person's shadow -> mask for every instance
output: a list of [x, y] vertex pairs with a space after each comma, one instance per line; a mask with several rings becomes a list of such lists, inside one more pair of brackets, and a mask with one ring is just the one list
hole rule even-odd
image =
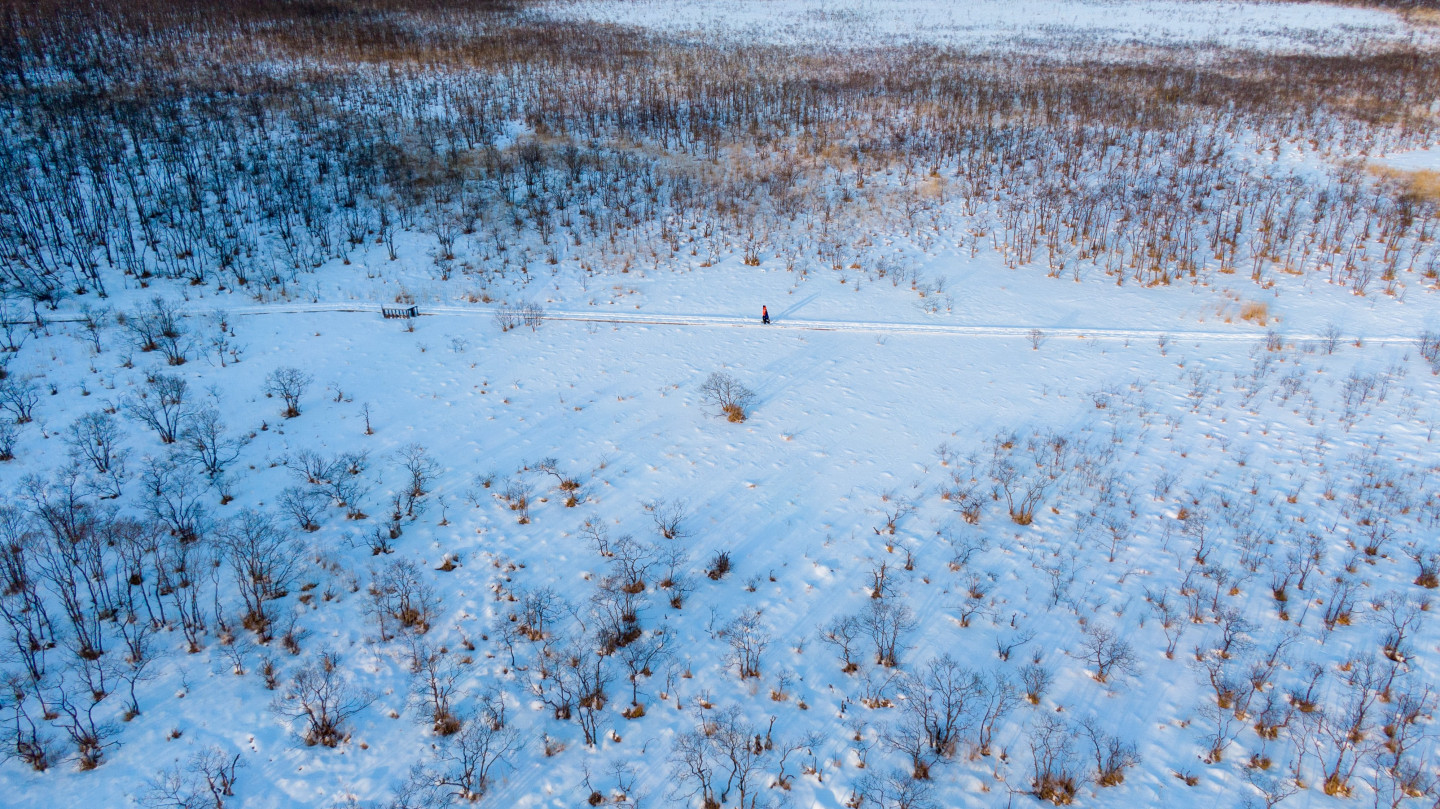
[[805, 306], [812, 302], [818, 297], [818, 293], [812, 293], [811, 295], [791, 305], [784, 311], [778, 314], [771, 314], [772, 321], [782, 318], [789, 317]]

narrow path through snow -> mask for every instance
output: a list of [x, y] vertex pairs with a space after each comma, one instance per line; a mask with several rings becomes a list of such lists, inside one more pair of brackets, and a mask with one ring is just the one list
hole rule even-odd
[[[957, 324], [799, 319], [776, 319], [768, 326], [760, 325], [758, 317], [682, 314], [613, 313], [545, 309], [544, 320], [704, 328], [747, 328], [985, 337], [1029, 337], [1037, 329], [1046, 338], [1063, 337], [1116, 340], [1167, 338], [1171, 340], [1252, 342], [1264, 339], [1266, 333], [1254, 328], [1227, 330], [1173, 330], [1167, 329], [1046, 327], [1033, 325]], [[233, 316], [322, 313], [355, 313], [380, 317], [378, 304], [355, 302], [351, 303], [278, 303], [219, 308]], [[421, 316], [451, 316], [494, 317], [497, 308], [493, 306], [427, 305], [422, 307]], [[1414, 343], [1415, 335], [1360, 335], [1345, 333], [1338, 338], [1346, 342], [1394, 344]], [[1328, 335], [1276, 331], [1287, 341], [1325, 341]], [[46, 322], [75, 322], [81, 319], [79, 315], [61, 314], [46, 318]]]

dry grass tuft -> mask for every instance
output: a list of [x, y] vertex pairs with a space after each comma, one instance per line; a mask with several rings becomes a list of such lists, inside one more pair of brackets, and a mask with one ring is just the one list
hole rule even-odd
[[1407, 198], [1413, 202], [1440, 202], [1440, 171], [1426, 169], [1418, 170], [1406, 170], [1372, 164], [1367, 167], [1370, 172], [1384, 179], [1393, 181], [1400, 185], [1402, 197]]
[[1266, 325], [1269, 319], [1268, 307], [1266, 303], [1253, 301], [1249, 301], [1242, 304], [1240, 316], [1242, 320], [1252, 322], [1258, 325], [1262, 326]]

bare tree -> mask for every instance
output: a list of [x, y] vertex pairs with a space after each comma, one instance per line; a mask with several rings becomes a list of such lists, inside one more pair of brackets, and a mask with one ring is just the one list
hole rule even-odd
[[662, 630], [654, 630], [625, 646], [618, 655], [627, 672], [627, 678], [632, 688], [631, 711], [642, 710], [638, 698], [639, 681], [641, 677], [650, 677], [655, 669], [668, 655], [668, 635]]
[[775, 746], [769, 732], [763, 734], [744, 720], [738, 708], [732, 706], [702, 717], [698, 729], [676, 737], [671, 755], [675, 785], [670, 796], [676, 799], [699, 796], [704, 806], [715, 807], [727, 804], [733, 799], [735, 807], [758, 807], [761, 793], [760, 775]]
[[207, 532], [208, 514], [202, 496], [204, 487], [190, 467], [181, 463], [176, 455], [145, 457], [140, 479], [143, 493], [140, 501], [151, 518], [167, 527], [171, 534], [185, 544], [196, 542]]
[[756, 398], [756, 394], [729, 374], [721, 372], [713, 372], [700, 386], [702, 401], [716, 409], [731, 422], [744, 422], [749, 414], [749, 410]]
[[519, 606], [512, 622], [516, 624], [521, 634], [530, 641], [539, 641], [553, 636], [553, 632], [560, 617], [571, 612], [572, 608], [565, 598], [550, 588], [546, 587], [533, 590], [516, 588], [515, 592], [516, 602]]
[[1271, 809], [1300, 791], [1301, 785], [1292, 778], [1282, 773], [1272, 772], [1258, 768], [1246, 768], [1244, 772], [1247, 782], [1260, 793], [1265, 809]]
[[411, 632], [424, 635], [429, 630], [438, 606], [438, 598], [433, 589], [425, 580], [419, 567], [409, 560], [398, 560], [386, 564], [375, 576], [369, 588], [371, 599], [370, 613], [378, 620], [381, 641], [390, 640], [399, 632]]
[[146, 352], [159, 350], [166, 357], [168, 365], [179, 366], [186, 361], [189, 348], [189, 339], [180, 314], [175, 303], [160, 296], [156, 296], [135, 311], [124, 315], [120, 323], [131, 334], [132, 342], [139, 351]]
[[264, 388], [265, 395], [281, 398], [285, 406], [282, 415], [286, 418], [293, 418], [300, 415], [299, 402], [305, 391], [313, 381], [312, 376], [292, 367], [282, 367], [274, 370], [266, 377]]
[[0, 407], [11, 416], [15, 424], [24, 424], [32, 421], [34, 409], [40, 401], [40, 390], [33, 380], [26, 378], [10, 377], [12, 378], [0, 378]]
[[1036, 659], [1021, 668], [1020, 675], [1026, 698], [1032, 704], [1038, 704], [1048, 690], [1053, 680], [1053, 675], [1048, 668], [1041, 663], [1037, 655]]
[[463, 723], [454, 710], [463, 671], [450, 654], [416, 638], [411, 649], [412, 693], [415, 699], [423, 707], [426, 718], [436, 735], [447, 736], [459, 731]]
[[1104, 684], [1114, 677], [1134, 674], [1136, 670], [1136, 662], [1131, 645], [1111, 629], [1103, 624], [1092, 622], [1082, 629], [1081, 649], [1083, 658], [1093, 669], [1093, 678]]
[[375, 697], [367, 691], [355, 687], [344, 675], [335, 656], [327, 652], [298, 669], [282, 696], [272, 702], [270, 710], [279, 716], [303, 723], [298, 732], [306, 744], [336, 747], [345, 737], [344, 725], [348, 720], [371, 704]]
[[283, 597], [299, 569], [301, 550], [293, 538], [277, 526], [270, 516], [262, 512], [248, 509], [222, 527], [219, 534], [223, 554], [237, 582], [246, 609], [243, 624], [263, 639], [270, 636], [272, 618], [266, 607], [267, 602]]
[[603, 647], [597, 642], [582, 640], [570, 647], [565, 663], [574, 673], [577, 692], [575, 719], [581, 726], [586, 745], [593, 747], [599, 740], [599, 725], [601, 714], [608, 702], [607, 688], [611, 681], [610, 656], [600, 653]]
[[647, 502], [643, 505], [644, 510], [651, 516], [657, 532], [666, 540], [677, 540], [688, 536], [688, 532], [683, 525], [688, 516], [688, 505], [682, 500], [658, 500]]
[[742, 614], [724, 627], [720, 633], [730, 646], [729, 662], [735, 665], [741, 679], [760, 676], [760, 658], [770, 640], [770, 635], [763, 625], [760, 613], [753, 609], [747, 608]]
[[226, 798], [232, 797], [238, 769], [243, 765], [240, 754], [228, 755], [219, 747], [211, 746], [193, 754], [183, 766], [178, 762], [165, 768], [149, 782], [148, 788], [140, 798], [141, 804], [149, 809], [223, 809]]
[[69, 684], [62, 676], [46, 705], [58, 714], [57, 722], [75, 746], [79, 768], [83, 770], [90, 770], [99, 766], [107, 749], [118, 744], [116, 728], [96, 717], [100, 702], [92, 693], [86, 694], [80, 702], [76, 703]]
[[212, 481], [220, 477], [225, 467], [237, 458], [243, 445], [243, 441], [226, 437], [224, 424], [217, 408], [208, 405], [198, 409], [186, 419], [179, 435], [182, 456], [198, 467]]
[[1072, 802], [1083, 780], [1076, 763], [1073, 748], [1074, 731], [1064, 720], [1055, 715], [1047, 714], [1042, 716], [1030, 733], [1030, 746], [1032, 754], [1032, 795], [1041, 800], [1047, 800], [1056, 805], [1068, 804]]
[[859, 619], [854, 616], [839, 616], [819, 629], [818, 636], [821, 641], [833, 645], [841, 659], [843, 673], [853, 673], [859, 668], [853, 657], [853, 646], [859, 638], [862, 627]]
[[[888, 536], [895, 536], [897, 525], [902, 519], [915, 511], [915, 505], [910, 499], [890, 490], [881, 494], [880, 503], [877, 509], [885, 520], [884, 531]], [[881, 534], [880, 529], [874, 529], [876, 534]]]
[[120, 427], [112, 414], [104, 411], [96, 411], [80, 417], [70, 426], [67, 443], [72, 460], [85, 465], [92, 471], [95, 488], [101, 496], [113, 498], [119, 497], [125, 477], [127, 453], [119, 444], [122, 434]]
[[279, 507], [294, 520], [294, 524], [302, 531], [311, 532], [319, 530], [321, 516], [326, 506], [326, 497], [320, 492], [306, 487], [287, 487], [279, 496]]
[[859, 618], [860, 623], [870, 636], [874, 646], [876, 663], [887, 668], [893, 668], [899, 665], [898, 657], [904, 639], [918, 622], [909, 606], [892, 599], [872, 599], [866, 610]]
[[936, 758], [948, 758], [954, 755], [958, 742], [975, 726], [986, 692], [985, 682], [977, 672], [963, 667], [949, 655], [929, 659], [917, 674], [901, 676], [900, 693], [905, 697], [904, 708], [924, 732], [927, 745]]
[[417, 499], [426, 495], [440, 471], [440, 467], [429, 455], [425, 447], [412, 443], [401, 448], [396, 455], [408, 477], [409, 492], [410, 496]]
[[980, 755], [990, 756], [995, 729], [1014, 709], [1019, 703], [1021, 695], [1014, 683], [1003, 671], [996, 671], [991, 673], [985, 684], [984, 701], [978, 717], [976, 741]]
[[9, 461], [15, 459], [15, 446], [19, 436], [19, 431], [13, 423], [7, 422], [0, 422], [0, 462]]
[[474, 714], [466, 717], [460, 731], [448, 737], [436, 750], [436, 757], [439, 765], [431, 778], [442, 794], [466, 802], [475, 802], [485, 796], [494, 781], [497, 767], [510, 766], [514, 757], [524, 746], [521, 734], [504, 720], [503, 713], [496, 712], [492, 707], [486, 706]]
[[1103, 730], [1097, 717], [1091, 716], [1079, 722], [1079, 728], [1090, 743], [1096, 768], [1095, 782], [1104, 788], [1122, 784], [1125, 778], [1125, 770], [1137, 766], [1141, 761], [1135, 746]]
[[855, 783], [856, 803], [847, 804], [867, 809], [872, 806], [882, 809], [932, 809], [937, 806], [933, 797], [933, 787], [928, 780], [914, 778], [902, 770], [894, 769], [882, 774], [867, 772]]
[[997, 489], [1004, 496], [1012, 521], [1020, 525], [1030, 525], [1048, 490], [1061, 481], [1069, 467], [1072, 448], [1069, 439], [1056, 433], [1035, 431], [1022, 441], [1016, 434], [1003, 434], [990, 441], [990, 455], [989, 474]]
[[186, 403], [188, 385], [184, 379], [178, 376], [166, 374], [155, 374], [150, 379], [147, 389], [139, 390], [123, 399], [122, 406], [127, 415], [156, 431], [161, 441], [166, 444], [174, 443], [181, 432], [182, 422], [188, 414]]
[[521, 477], [518, 476], [507, 480], [501, 492], [495, 495], [505, 503], [509, 509], [519, 513], [518, 524], [528, 524], [530, 520], [530, 510], [532, 498], [534, 493], [532, 484]]
[[[50, 750], [54, 742], [45, 731], [43, 716], [45, 709], [42, 705], [32, 705], [39, 693], [36, 680], [30, 676], [7, 672], [4, 677], [3, 689], [0, 693], [0, 711], [8, 714], [0, 728], [0, 761], [17, 759], [36, 771], [45, 771], [50, 766]], [[38, 724], [32, 713], [41, 714]]]
[[718, 773], [717, 769], [720, 765], [720, 753], [711, 742], [712, 734], [706, 733], [707, 728], [702, 727], [675, 736], [669, 759], [672, 764], [672, 786], [670, 797], [676, 800], [699, 797], [704, 807], [720, 807], [716, 795]]
[[565, 497], [565, 506], [570, 507], [579, 506], [581, 483], [576, 477], [566, 474], [560, 467], [558, 461], [554, 458], [544, 458], [532, 465], [535, 470], [548, 474], [555, 479], [556, 487]]

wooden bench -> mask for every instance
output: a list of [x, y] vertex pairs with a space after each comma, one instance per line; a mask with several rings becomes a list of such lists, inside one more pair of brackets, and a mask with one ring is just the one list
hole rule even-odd
[[418, 306], [410, 306], [408, 307], [382, 307], [382, 316], [387, 319], [396, 318], [413, 318], [418, 317]]

